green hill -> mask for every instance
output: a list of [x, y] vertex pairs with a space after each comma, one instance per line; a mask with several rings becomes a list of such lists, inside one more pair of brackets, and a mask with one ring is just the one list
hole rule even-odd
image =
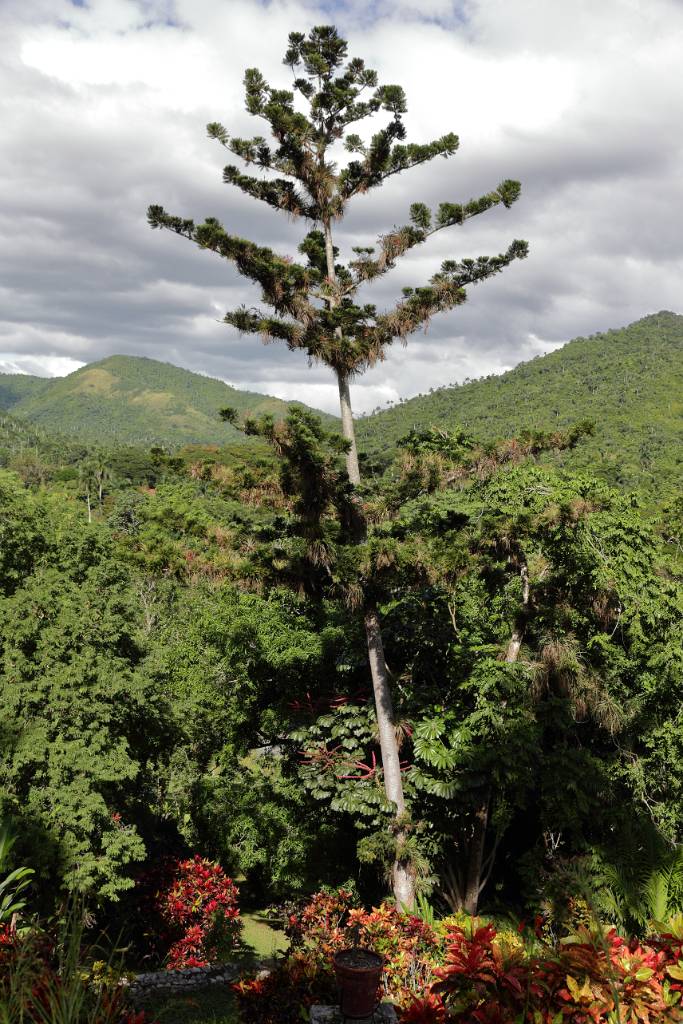
[[565, 464], [599, 474], [615, 485], [662, 497], [680, 488], [683, 481], [683, 316], [661, 311], [624, 328], [570, 341], [560, 349], [521, 365], [508, 372], [414, 398], [358, 422], [360, 448], [375, 462], [382, 463], [397, 440], [412, 428], [463, 426], [481, 440], [492, 440], [514, 435], [525, 429], [555, 430], [588, 418], [595, 422], [595, 436], [564, 457]]
[[[683, 477], [683, 316], [661, 311], [622, 329], [570, 341], [559, 350], [520, 365], [506, 373], [414, 398], [357, 422], [360, 448], [375, 465], [387, 464], [396, 441], [412, 428], [463, 426], [482, 441], [515, 435], [526, 429], [554, 430], [588, 418], [596, 422], [595, 436], [561, 458], [573, 468], [597, 473], [618, 486], [650, 493], [655, 502], [680, 488]], [[51, 433], [93, 444], [183, 445], [240, 443], [245, 440], [231, 425], [218, 420], [217, 409], [231, 405], [243, 413], [283, 415], [289, 404], [278, 399], [231, 388], [223, 382], [147, 358], [115, 356], [86, 366], [64, 378], [47, 380], [28, 376], [0, 375], [0, 406]], [[339, 422], [332, 416], [323, 416], [329, 426]]]
[[[231, 405], [242, 413], [260, 414], [269, 413], [280, 419], [292, 403], [263, 395], [235, 389], [218, 380], [147, 358], [113, 356], [99, 362], [89, 364], [65, 377], [48, 380], [0, 374], [0, 407], [11, 408], [13, 415], [30, 421], [49, 431], [95, 443], [108, 444], [120, 443], [181, 445], [187, 443], [224, 443], [243, 439], [233, 426], [218, 419], [218, 409]], [[334, 417], [324, 417], [332, 424]]]
[[7, 411], [11, 409], [23, 400], [37, 395], [51, 384], [49, 379], [23, 374], [0, 374], [0, 410]]
[[84, 443], [76, 440], [69, 440], [47, 432], [40, 427], [25, 420], [17, 419], [13, 415], [0, 411], [0, 468], [6, 468], [18, 457], [26, 455], [37, 462], [43, 462], [54, 466], [65, 463], [75, 463], [86, 455], [88, 450]]

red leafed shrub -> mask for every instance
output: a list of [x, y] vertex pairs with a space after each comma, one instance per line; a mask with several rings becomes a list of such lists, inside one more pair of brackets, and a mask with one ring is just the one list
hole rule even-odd
[[[282, 1024], [295, 1019], [313, 1003], [337, 1003], [337, 991], [331, 960], [338, 950], [354, 945], [359, 945], [376, 950], [384, 959], [383, 983], [385, 996], [401, 1004], [411, 1000], [417, 1004], [417, 993], [422, 993], [432, 979], [440, 942], [436, 932], [417, 917], [399, 912], [392, 905], [384, 904], [369, 911], [354, 907], [352, 894], [343, 888], [315, 894], [305, 906], [289, 915], [286, 930], [292, 944], [292, 953], [266, 979], [243, 981], [235, 987], [244, 1024]], [[430, 1009], [440, 1001], [434, 996], [427, 1000]], [[416, 1015], [414, 1024], [423, 1024]], [[424, 1024], [432, 1020], [426, 1017]]]
[[237, 944], [241, 929], [239, 916], [237, 887], [218, 864], [196, 855], [192, 858], [166, 865], [163, 872], [165, 883], [155, 893], [156, 909], [163, 923], [165, 940], [170, 943], [166, 956], [168, 970], [202, 966], [223, 960]]
[[382, 956], [384, 961], [383, 983], [385, 995], [403, 1002], [412, 994], [422, 993], [432, 979], [440, 941], [434, 929], [415, 916], [400, 912], [391, 904], [386, 903], [369, 911], [353, 907], [352, 894], [343, 888], [335, 891], [316, 893], [298, 914], [291, 915], [286, 929], [294, 947], [304, 949], [325, 969], [330, 970], [332, 956], [339, 950], [354, 945], [370, 948]]
[[354, 906], [354, 895], [348, 890], [342, 887], [336, 890], [326, 890], [314, 894], [302, 908], [289, 916], [285, 930], [293, 946], [314, 945], [325, 958], [342, 948], [346, 939], [346, 926], [349, 914]]
[[407, 1004], [403, 1009], [401, 1016], [401, 1024], [443, 1024], [446, 1020], [446, 1011], [442, 999], [435, 992], [428, 991], [424, 996], [412, 996]]
[[[682, 1023], [681, 986], [676, 979], [683, 962], [680, 942], [658, 942], [648, 945], [625, 941], [613, 931], [579, 929], [579, 933], [563, 940], [556, 949], [546, 948], [539, 954], [520, 949], [505, 953], [496, 941], [496, 930], [491, 924], [477, 928], [470, 937], [459, 927], [450, 932], [445, 965], [435, 970], [438, 980], [430, 990], [442, 999], [450, 1020], [459, 1024], [644, 1024]], [[430, 1024], [443, 1019], [436, 1007]], [[429, 1024], [425, 1012], [419, 1024]]]
[[237, 998], [241, 1021], [245, 1024], [289, 1024], [293, 1021], [307, 1018], [307, 1011], [314, 1003], [333, 1004], [337, 1002], [336, 984], [332, 972], [305, 951], [297, 950], [265, 977], [243, 980], [232, 986]]
[[384, 967], [382, 980], [386, 996], [402, 1004], [413, 995], [424, 992], [434, 977], [434, 969], [442, 957], [442, 941], [433, 928], [418, 917], [398, 911], [395, 906], [386, 903], [369, 911], [353, 910], [348, 915], [346, 944], [349, 944], [349, 934], [357, 933], [358, 944], [372, 949], [384, 958]]

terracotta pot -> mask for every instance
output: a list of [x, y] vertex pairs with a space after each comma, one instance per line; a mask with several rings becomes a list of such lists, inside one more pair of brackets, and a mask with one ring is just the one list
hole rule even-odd
[[371, 1017], [379, 1002], [379, 987], [383, 965], [383, 960], [381, 956], [369, 950], [357, 947], [338, 952], [334, 957], [334, 966], [339, 992], [339, 1006], [344, 1018], [362, 1019]]

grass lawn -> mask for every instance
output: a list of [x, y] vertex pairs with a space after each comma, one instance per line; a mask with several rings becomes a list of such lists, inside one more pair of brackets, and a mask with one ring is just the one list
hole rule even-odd
[[[157, 1021], [161, 1024], [240, 1024], [235, 1000], [229, 986], [220, 984], [197, 991], [151, 997], [142, 1004], [149, 1022]], [[248, 911], [240, 914], [243, 922], [242, 947], [237, 957], [246, 967], [254, 962], [271, 959], [288, 947], [288, 941], [283, 932], [275, 928], [257, 911]]]
[[258, 911], [246, 911], [239, 914], [243, 923], [242, 940], [244, 946], [252, 950], [258, 959], [272, 958], [278, 953], [284, 952], [288, 946], [288, 940], [283, 931], [272, 927], [268, 920]]
[[161, 1024], [239, 1024], [239, 1018], [234, 997], [228, 985], [213, 986], [196, 992], [180, 994], [173, 996], [159, 996], [144, 1002], [143, 1008], [149, 1021], [157, 1021]]

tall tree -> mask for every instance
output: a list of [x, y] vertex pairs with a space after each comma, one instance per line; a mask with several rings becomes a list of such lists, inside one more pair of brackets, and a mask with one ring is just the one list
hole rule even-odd
[[91, 459], [86, 459], [79, 467], [79, 479], [81, 490], [81, 495], [86, 503], [88, 515], [88, 523], [92, 523], [92, 503], [94, 494], [96, 494], [98, 490], [97, 467], [95, 461]]
[[[220, 122], [207, 125], [209, 135], [248, 166], [277, 175], [257, 177], [230, 163], [224, 169], [223, 180], [291, 217], [302, 217], [313, 225], [298, 248], [306, 262], [299, 263], [270, 249], [228, 233], [215, 217], [201, 223], [168, 214], [161, 206], [149, 206], [148, 221], [153, 228], [166, 228], [235, 263], [239, 272], [261, 286], [262, 300], [273, 312], [243, 306], [225, 314], [225, 322], [265, 340], [280, 340], [332, 368], [338, 384], [343, 435], [347, 443], [347, 473], [353, 486], [361, 484], [350, 394], [351, 380], [384, 358], [387, 347], [428, 324], [434, 314], [455, 308], [466, 300], [466, 286], [485, 280], [527, 254], [527, 242], [516, 240], [499, 256], [445, 261], [427, 284], [403, 290], [403, 298], [392, 310], [381, 312], [356, 298], [360, 287], [390, 271], [405, 253], [442, 229], [457, 225], [497, 205], [510, 206], [520, 195], [520, 183], [507, 178], [492, 190], [464, 203], [444, 201], [433, 212], [421, 201], [411, 204], [408, 222], [380, 236], [375, 246], [355, 247], [348, 264], [338, 263], [333, 231], [353, 197], [378, 187], [392, 176], [441, 156], [451, 157], [459, 146], [458, 136], [450, 132], [428, 143], [407, 143], [403, 117], [407, 109], [404, 91], [399, 85], [378, 85], [378, 75], [359, 58], [347, 59], [347, 44], [332, 26], [318, 26], [307, 34], [291, 32], [284, 62], [293, 73], [292, 90], [271, 87], [257, 68], [245, 71], [246, 110], [268, 124], [275, 146], [259, 135], [249, 139], [232, 137]], [[400, 855], [405, 807], [391, 694], [377, 609], [369, 601], [363, 611], [381, 745], [386, 794], [397, 810], [397, 854], [393, 872], [393, 890], [399, 905], [412, 906], [415, 888], [409, 864]], [[383, 110], [389, 115], [388, 123], [365, 141], [349, 128]], [[357, 502], [356, 529], [359, 543], [366, 536], [362, 506]], [[351, 157], [343, 167], [335, 160], [334, 147], [341, 142]]]

